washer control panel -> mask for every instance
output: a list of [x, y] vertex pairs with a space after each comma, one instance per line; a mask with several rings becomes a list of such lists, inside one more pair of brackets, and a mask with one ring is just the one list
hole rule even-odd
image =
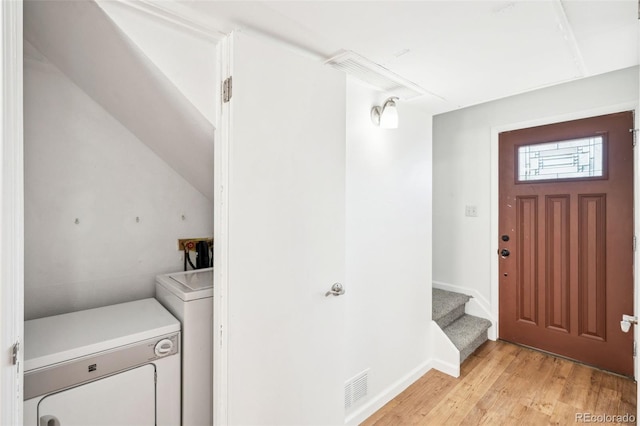
[[24, 396], [25, 400], [79, 384], [88, 382], [128, 369], [179, 353], [180, 343], [180, 333], [177, 332], [106, 351], [31, 371], [24, 373]]

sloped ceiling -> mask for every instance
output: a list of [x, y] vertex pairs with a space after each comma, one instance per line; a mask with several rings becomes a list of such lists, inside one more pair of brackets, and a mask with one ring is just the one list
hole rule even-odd
[[214, 126], [185, 97], [172, 83], [126, 36], [94, 1], [54, 1], [26, 0], [24, 4], [24, 35], [26, 40], [33, 45], [83, 90], [198, 190], [209, 199], [213, 201], [213, 148]]

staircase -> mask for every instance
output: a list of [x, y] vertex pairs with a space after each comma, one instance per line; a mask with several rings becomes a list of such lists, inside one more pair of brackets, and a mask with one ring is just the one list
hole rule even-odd
[[473, 316], [465, 313], [465, 304], [470, 300], [470, 296], [458, 293], [432, 288], [432, 318], [444, 332], [460, 352], [460, 364], [479, 347], [483, 343], [488, 340], [487, 331], [491, 327], [491, 322], [486, 319]]

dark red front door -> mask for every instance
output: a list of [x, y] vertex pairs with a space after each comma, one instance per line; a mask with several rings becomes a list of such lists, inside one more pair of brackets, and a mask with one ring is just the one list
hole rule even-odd
[[619, 327], [622, 314], [633, 315], [633, 150], [632, 141], [633, 113], [626, 112], [502, 133], [499, 140], [500, 190], [499, 227], [500, 231], [499, 338], [533, 347], [628, 376], [633, 376], [633, 332], [623, 333]]

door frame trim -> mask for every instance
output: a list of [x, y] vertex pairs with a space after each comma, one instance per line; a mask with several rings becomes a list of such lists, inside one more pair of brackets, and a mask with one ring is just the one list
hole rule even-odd
[[223, 81], [233, 73], [233, 33], [218, 43], [216, 51], [218, 63], [216, 81], [217, 112], [216, 135], [214, 145], [214, 247], [213, 326], [213, 378], [213, 425], [228, 425], [228, 315], [229, 264], [228, 260], [229, 246], [229, 195], [228, 191], [229, 175], [229, 149], [233, 137], [231, 104], [222, 102], [221, 86]]
[[[640, 128], [640, 104], [636, 102], [627, 102], [607, 106], [529, 120], [493, 126], [491, 127], [490, 164], [491, 175], [490, 214], [491, 222], [490, 226], [491, 244], [490, 253], [498, 253], [499, 226], [498, 218], [499, 214], [499, 135], [502, 132], [537, 126], [545, 125], [627, 111], [634, 111], [635, 128]], [[490, 292], [491, 314], [495, 319], [496, 337], [499, 337], [499, 257], [494, 256], [490, 266]], [[634, 234], [640, 227], [640, 175], [639, 171], [640, 159], [639, 149], [634, 149]], [[640, 274], [636, 273], [634, 277], [634, 302], [640, 291]], [[634, 272], [640, 263], [640, 251], [634, 252]], [[638, 378], [638, 363], [634, 362], [634, 377]], [[634, 327], [634, 340], [638, 341], [638, 327]], [[634, 303], [634, 315], [638, 315], [638, 306]]]
[[0, 129], [2, 133], [2, 144], [0, 150], [0, 236], [0, 281], [2, 285], [0, 289], [0, 342], [3, 355], [0, 364], [0, 424], [23, 424], [22, 400], [23, 378], [22, 367], [24, 349], [18, 352], [18, 365], [13, 365], [5, 354], [9, 352], [13, 344], [18, 341], [23, 348], [24, 262], [24, 195], [23, 170], [23, 2], [19, 1], [2, 2], [0, 10], [2, 58], [0, 64], [0, 72], [4, 96], [0, 102]]

